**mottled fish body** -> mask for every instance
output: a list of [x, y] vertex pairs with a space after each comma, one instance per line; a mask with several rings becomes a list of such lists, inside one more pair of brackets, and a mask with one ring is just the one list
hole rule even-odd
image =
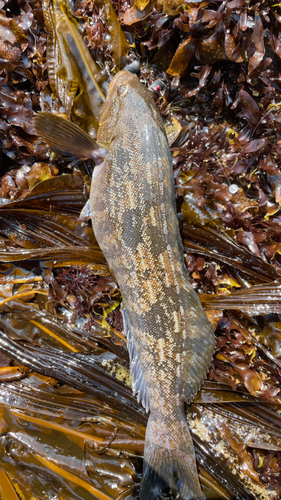
[[144, 459], [144, 472], [140, 495], [143, 500], [157, 499], [165, 485], [179, 491], [182, 499], [201, 499], [202, 495], [197, 472], [194, 451], [184, 411], [184, 401], [191, 402], [203, 382], [214, 351], [213, 331], [196, 294], [190, 284], [183, 257], [183, 250], [175, 207], [173, 174], [170, 151], [162, 121], [149, 93], [136, 76], [122, 70], [113, 79], [101, 116], [97, 141], [108, 153], [103, 164], [93, 178], [90, 198], [93, 227], [98, 242], [119, 284], [123, 296], [125, 308], [125, 324], [127, 332], [134, 391], [150, 413], [146, 435]]
[[93, 228], [98, 242], [120, 286], [125, 306], [123, 313], [133, 378], [133, 390], [150, 414], [145, 438], [144, 469], [140, 492], [140, 500], [158, 500], [165, 489], [173, 490], [172, 497], [183, 500], [199, 500], [203, 498], [199, 482], [193, 445], [186, 419], [184, 404], [192, 401], [204, 380], [214, 351], [214, 339], [212, 327], [205, 314], [198, 297], [190, 284], [183, 256], [183, 250], [175, 207], [173, 171], [169, 147], [162, 121], [148, 90], [143, 86], [135, 75], [123, 70], [116, 75], [109, 86], [109, 92], [101, 116], [96, 144], [76, 125], [60, 117], [47, 113], [37, 114], [35, 121], [35, 129], [50, 145], [81, 158], [92, 157], [98, 164], [94, 171], [90, 199]]

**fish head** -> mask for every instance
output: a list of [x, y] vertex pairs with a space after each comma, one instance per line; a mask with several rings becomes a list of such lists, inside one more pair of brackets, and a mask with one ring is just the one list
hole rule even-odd
[[153, 100], [150, 92], [140, 81], [138, 77], [126, 70], [121, 70], [113, 79], [108, 90], [108, 96], [103, 108], [100, 120], [97, 142], [104, 148], [108, 150], [115, 139], [119, 136], [129, 132], [130, 128], [136, 120], [140, 120], [144, 114], [149, 114], [150, 120], [154, 120], [163, 132], [164, 127], [158, 111]]
[[141, 85], [136, 75], [134, 75], [124, 69], [118, 73], [113, 79], [108, 90], [108, 96], [103, 108], [99, 124], [98, 139], [98, 143], [103, 147], [107, 149], [116, 137], [118, 133], [118, 125], [124, 114], [128, 99], [131, 93], [134, 92], [134, 87]]

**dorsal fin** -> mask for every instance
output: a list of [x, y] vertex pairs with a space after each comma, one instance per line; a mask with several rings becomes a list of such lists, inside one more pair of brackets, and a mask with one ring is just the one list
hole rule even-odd
[[127, 339], [127, 346], [129, 354], [130, 362], [130, 370], [133, 378], [132, 384], [133, 394], [137, 396], [137, 401], [142, 403], [143, 406], [148, 413], [149, 409], [149, 400], [146, 385], [141, 366], [138, 355], [136, 349], [127, 313], [125, 308], [123, 308], [122, 313], [124, 328]]

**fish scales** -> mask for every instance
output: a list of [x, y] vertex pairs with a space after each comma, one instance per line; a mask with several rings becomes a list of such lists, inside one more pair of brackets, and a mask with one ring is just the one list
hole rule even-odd
[[97, 140], [102, 149], [76, 125], [65, 119], [48, 113], [37, 114], [34, 125], [35, 130], [52, 146], [82, 158], [89, 157], [97, 161], [93, 177], [90, 197], [92, 222], [96, 237], [102, 250], [118, 281], [124, 300], [123, 316], [133, 379], [133, 390], [139, 400], [150, 413], [146, 432], [144, 456], [144, 469], [140, 492], [140, 500], [157, 500], [163, 497], [163, 491], [170, 490], [169, 498], [192, 500], [203, 498], [199, 482], [193, 445], [185, 415], [184, 402], [191, 402], [204, 380], [214, 349], [214, 340], [212, 328], [189, 281], [183, 257], [183, 251], [175, 207], [173, 174], [170, 153], [163, 125], [149, 92], [142, 86], [137, 77], [123, 70], [115, 76], [109, 88], [109, 94], [102, 111]]
[[119, 284], [123, 296], [129, 332], [132, 338], [131, 360], [134, 392], [147, 391], [150, 413], [146, 435], [144, 459], [144, 471], [140, 494], [142, 500], [158, 499], [165, 487], [179, 492], [183, 500], [203, 498], [197, 474], [194, 450], [185, 416], [184, 403], [192, 400], [203, 382], [214, 351], [214, 340], [212, 327], [205, 314], [198, 298], [190, 284], [184, 261], [182, 245], [175, 208], [173, 172], [170, 153], [163, 124], [151, 96], [135, 75], [122, 70], [113, 79], [101, 116], [97, 140], [100, 145], [108, 151], [104, 164], [98, 168], [93, 178], [90, 198], [93, 227], [98, 242]]
[[[121, 71], [113, 79], [103, 108], [98, 131], [97, 144], [75, 124], [51, 113], [39, 113], [34, 120], [34, 130], [53, 147], [80, 158], [91, 158], [96, 162], [91, 189], [91, 213], [95, 234], [101, 248], [118, 281], [124, 300], [123, 316], [133, 379], [133, 390], [150, 414], [146, 432], [143, 476], [140, 491], [140, 500], [156, 500], [162, 498], [164, 490], [170, 489], [170, 497], [183, 500], [202, 499], [193, 446], [185, 415], [184, 402], [191, 402], [204, 380], [214, 349], [214, 340], [212, 328], [189, 281], [183, 257], [183, 251], [175, 207], [172, 162], [163, 124], [149, 92], [142, 86], [137, 77], [126, 71]], [[49, 2], [43, 0], [44, 13], [49, 31], [48, 50], [48, 66], [51, 85], [64, 103], [68, 114], [80, 122], [83, 114], [82, 126], [95, 137], [100, 101], [95, 98], [96, 90], [102, 101], [104, 96], [101, 90], [102, 79], [75, 27], [76, 23], [65, 1], [55, 0], [49, 10]]]

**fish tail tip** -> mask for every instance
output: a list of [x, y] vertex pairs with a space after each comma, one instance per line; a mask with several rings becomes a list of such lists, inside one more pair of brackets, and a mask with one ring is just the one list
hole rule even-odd
[[204, 495], [201, 489], [196, 466], [195, 457], [191, 456], [179, 449], [169, 449], [150, 443], [145, 450], [143, 475], [140, 490], [140, 500], [158, 500], [166, 498], [180, 498], [180, 500], [204, 500]]

